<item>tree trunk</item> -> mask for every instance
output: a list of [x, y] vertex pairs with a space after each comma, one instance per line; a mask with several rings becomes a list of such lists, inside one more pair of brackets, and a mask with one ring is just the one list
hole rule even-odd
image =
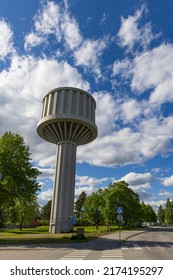
[[23, 217], [20, 222], [20, 230], [22, 230], [23, 226]]

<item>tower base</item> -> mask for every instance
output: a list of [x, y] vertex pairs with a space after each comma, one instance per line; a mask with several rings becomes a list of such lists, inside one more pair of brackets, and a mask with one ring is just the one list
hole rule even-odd
[[62, 221], [57, 221], [56, 224], [50, 224], [49, 231], [49, 233], [65, 233], [72, 232], [73, 228], [73, 226], [71, 220], [60, 220]]

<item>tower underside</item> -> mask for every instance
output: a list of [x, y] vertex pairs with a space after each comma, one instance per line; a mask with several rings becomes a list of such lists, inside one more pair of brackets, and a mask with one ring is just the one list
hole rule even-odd
[[64, 141], [68, 141], [73, 142], [79, 145], [85, 144], [92, 141], [91, 139], [96, 136], [95, 135], [94, 130], [90, 125], [86, 124], [83, 122], [78, 121], [74, 119], [75, 120], [63, 120], [59, 119], [58, 121], [54, 120], [55, 121], [50, 120], [52, 121], [47, 120], [47, 122], [43, 124], [40, 124], [41, 134], [42, 132], [42, 137], [48, 141], [54, 143], [56, 143]]

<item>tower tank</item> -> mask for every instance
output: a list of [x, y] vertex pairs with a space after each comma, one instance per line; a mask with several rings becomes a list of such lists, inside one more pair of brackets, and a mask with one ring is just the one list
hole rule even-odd
[[74, 201], [75, 174], [76, 164], [76, 150], [77, 146], [89, 143], [97, 137], [97, 128], [95, 122], [95, 115], [96, 103], [93, 97], [87, 92], [78, 88], [68, 87], [60, 87], [50, 91], [43, 99], [43, 106], [41, 118], [37, 127], [37, 132], [40, 137], [47, 141], [57, 145], [57, 154], [52, 202], [49, 233], [70, 232], [73, 226], [71, 219], [73, 215]]

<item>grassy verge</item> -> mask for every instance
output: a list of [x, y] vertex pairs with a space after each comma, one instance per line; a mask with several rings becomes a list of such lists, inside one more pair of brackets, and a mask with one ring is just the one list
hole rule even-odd
[[[107, 230], [106, 226], [100, 226], [98, 230], [96, 230], [94, 226], [90, 226], [84, 227], [85, 231], [85, 239], [83, 238], [79, 238], [77, 239], [73, 237], [76, 236], [76, 227], [74, 227], [74, 232], [72, 233], [63, 233], [53, 234], [53, 235], [48, 233], [48, 226], [42, 226], [37, 228], [18, 230], [20, 229], [4, 229], [0, 230], [0, 244], [2, 245], [19, 244], [23, 245], [28, 244], [58, 244], [76, 242], [88, 241], [92, 239], [97, 238], [102, 235], [108, 233]], [[117, 229], [116, 225], [115, 227], [111, 227], [111, 232], [113, 232], [117, 230]]]

